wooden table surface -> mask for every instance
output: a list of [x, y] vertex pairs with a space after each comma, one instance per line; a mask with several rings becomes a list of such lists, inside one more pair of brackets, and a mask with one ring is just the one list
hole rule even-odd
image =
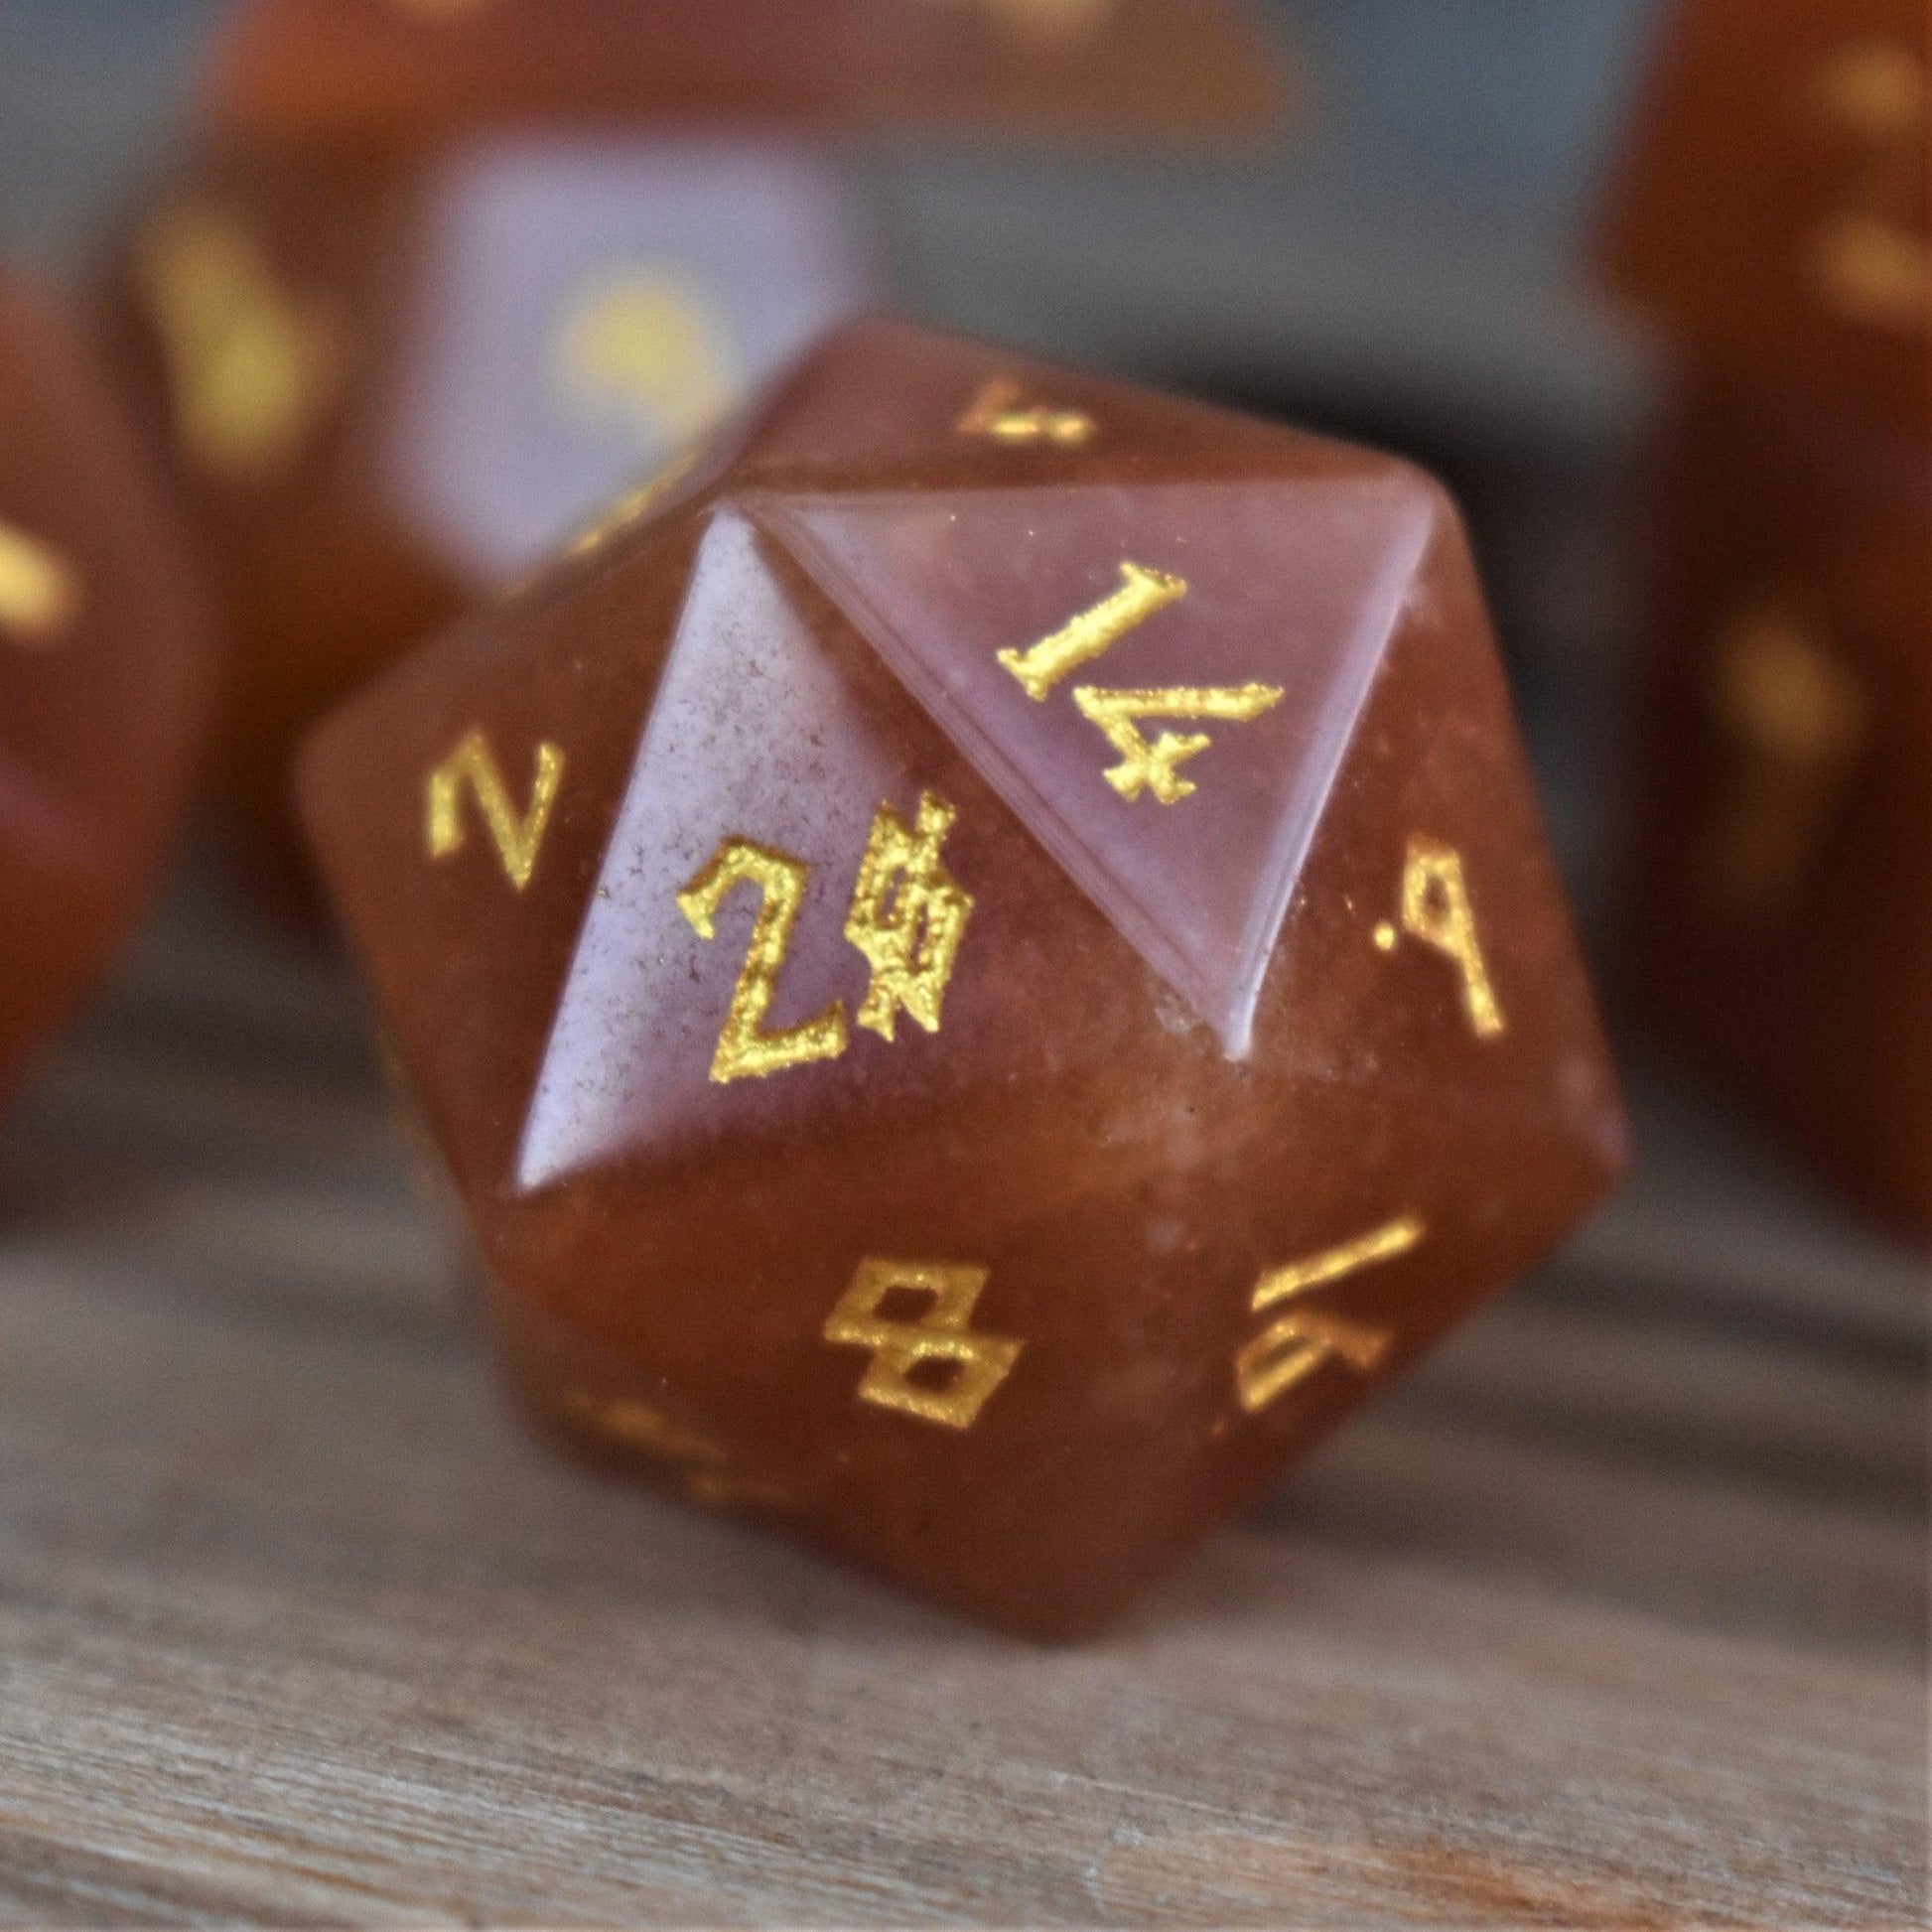
[[1854, 1238], [1672, 1115], [1652, 1132], [1653, 1174], [1543, 1281], [1497, 1308], [1100, 1643], [1056, 1652], [992, 1638], [752, 1532], [590, 1477], [526, 1442], [495, 1401], [436, 1219], [413, 1199], [345, 983], [330, 966], [196, 916], [166, 922], [129, 982], [44, 1073], [0, 1137], [0, 1921], [25, 1924], [1263, 1924], [1297, 1926], [1909, 1927], [1927, 1923], [1924, 1279], [1909, 1259]]

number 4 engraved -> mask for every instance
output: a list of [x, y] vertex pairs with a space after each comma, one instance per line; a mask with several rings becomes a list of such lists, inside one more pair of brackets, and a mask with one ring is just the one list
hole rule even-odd
[[506, 875], [515, 890], [521, 893], [532, 880], [540, 847], [560, 788], [565, 763], [563, 752], [555, 744], [541, 743], [536, 749], [530, 805], [519, 820], [484, 733], [474, 728], [427, 777], [425, 791], [425, 840], [429, 858], [440, 861], [462, 850], [466, 837], [461, 801], [464, 785], [469, 784]]
[[1281, 688], [1252, 683], [1241, 687], [1134, 689], [1074, 688], [1073, 703], [1121, 755], [1121, 761], [1102, 773], [1108, 783], [1130, 803], [1148, 789], [1166, 806], [1176, 803], [1198, 789], [1194, 782], [1177, 775], [1176, 766], [1211, 747], [1207, 734], [1163, 732], [1150, 744], [1135, 723], [1142, 718], [1205, 719], [1249, 723], [1275, 706], [1284, 697]]

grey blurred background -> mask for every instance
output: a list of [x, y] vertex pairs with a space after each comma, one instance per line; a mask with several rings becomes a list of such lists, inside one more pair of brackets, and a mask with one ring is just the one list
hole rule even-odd
[[[1648, 430], [1671, 377], [1663, 351], [1590, 290], [1587, 252], [1606, 170], [1624, 136], [1657, 0], [1269, 0], [1295, 75], [1295, 106], [1278, 141], [1256, 153], [1208, 158], [894, 140], [853, 151], [903, 265], [908, 303], [932, 318], [1404, 451], [1445, 475], [1468, 511], [1559, 847], [1613, 994], [1612, 925], [1622, 715], [1641, 599], [1630, 517]], [[1639, 1124], [1639, 1182], [1585, 1238], [1571, 1265], [1616, 1295], [1659, 1294], [1807, 1322], [1824, 1311], [1896, 1340], [1922, 1329], [1923, 1271], [1910, 1255], [1861, 1225], [1771, 1149], [1625, 1037]], [[0, 251], [62, 279], [85, 267], [91, 242], [180, 127], [200, 47], [219, 0], [0, 0]]]

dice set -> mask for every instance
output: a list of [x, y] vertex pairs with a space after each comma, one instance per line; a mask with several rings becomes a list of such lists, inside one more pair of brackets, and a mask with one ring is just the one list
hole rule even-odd
[[704, 1501], [751, 1508], [956, 1604], [1043, 1635], [1090, 1628], [1455, 1320], [1541, 1256], [1607, 1189], [1622, 1163], [1622, 1118], [1456, 516], [1434, 483], [1396, 461], [884, 322], [840, 331], [653, 502], [347, 703], [307, 748], [302, 798], [335, 902], [372, 976], [390, 1037], [480, 1229], [509, 1378], [546, 1420]]
[[212, 634], [155, 483], [172, 481], [235, 651], [212, 762], [272, 872], [294, 879], [287, 791], [299, 737], [301, 812], [331, 899], [372, 982], [393, 1058], [477, 1231], [505, 1381], [556, 1441], [704, 1506], [746, 1512], [1007, 1628], [1052, 1638], [1090, 1631], [1576, 1225], [1617, 1180], [1625, 1123], [1456, 512], [1435, 482], [1397, 460], [887, 320], [849, 321], [887, 281], [849, 178], [796, 131], [995, 116], [1129, 131], [1252, 125], [1277, 89], [1237, 7], [1206, 0], [257, 0], [234, 11], [196, 142], [125, 228], [96, 309], [158, 475], [59, 329], [0, 293], [0, 884], [8, 976], [0, 1080], [45, 1036], [125, 925], [181, 802], [208, 721]]
[[1919, 0], [1690, 0], [1674, 13], [1609, 237], [1608, 266], [1619, 288], [1667, 325], [1685, 349], [1688, 372], [1655, 463], [1650, 553], [1658, 560], [1652, 643], [1643, 678], [1626, 951], [1643, 1014], [1664, 1038], [1739, 1097], [1851, 1195], [1922, 1236], [1932, 1231], [1932, 906], [1924, 885], [1932, 840], [1932, 249], [1927, 237], [1927, 22]]
[[185, 802], [216, 667], [203, 606], [162, 490], [79, 342], [48, 307], [0, 283], [0, 1093], [76, 1003], [124, 934], [154, 882], [169, 835]]

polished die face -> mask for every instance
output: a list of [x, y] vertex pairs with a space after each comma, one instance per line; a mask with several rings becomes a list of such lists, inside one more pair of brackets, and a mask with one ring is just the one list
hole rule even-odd
[[251, 0], [233, 10], [212, 71], [208, 111], [220, 128], [245, 135], [417, 143], [459, 128], [536, 120], [955, 125], [982, 131], [988, 123], [1120, 133], [1240, 131], [1267, 124], [1282, 87], [1274, 42], [1246, 0]]
[[704, 1500], [759, 1510], [943, 1597], [1024, 1629], [1073, 1632], [1104, 1616], [1453, 1321], [1533, 1262], [1604, 1192], [1621, 1161], [1622, 1120], [1456, 519], [1436, 485], [1397, 462], [888, 323], [837, 335], [654, 506], [350, 703], [306, 756], [305, 808], [336, 898], [374, 976], [390, 1032], [483, 1233], [510, 1375], [542, 1415]]
[[0, 284], [0, 1091], [84, 991], [123, 934], [155, 876], [165, 842], [183, 803], [205, 714], [212, 668], [207, 630], [180, 544], [129, 431], [112, 411], [95, 372], [52, 314]]
[[358, 159], [333, 148], [229, 150], [181, 171], [137, 225], [117, 270], [113, 310], [122, 354], [196, 511], [237, 646], [217, 759], [219, 776], [272, 857], [294, 855], [287, 790], [295, 741], [313, 717], [400, 649], [515, 576], [614, 497], [660, 468], [831, 323], [876, 299], [881, 274], [869, 230], [842, 176], [794, 150], [741, 143], [528, 135], [464, 144], [420, 161]]
[[1661, 560], [1656, 634], [1644, 695], [1642, 756], [1631, 790], [1642, 810], [1626, 935], [1649, 1019], [1860, 1198], [1925, 1235], [1932, 1234], [1932, 466], [1925, 447], [1794, 394], [1704, 380], [1682, 406], [1668, 436], [1655, 506]]
[[1928, 241], [1928, 23], [1924, 0], [1678, 0], [1664, 37], [1642, 126], [1624, 175], [1609, 241], [1612, 278], [1724, 368], [1776, 385], [1815, 389], [1918, 435], [1932, 434], [1932, 247]]

